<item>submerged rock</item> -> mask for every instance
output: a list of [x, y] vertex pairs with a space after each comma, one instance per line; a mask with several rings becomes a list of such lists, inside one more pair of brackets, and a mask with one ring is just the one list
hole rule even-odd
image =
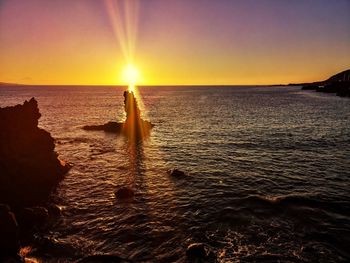
[[115, 196], [119, 199], [130, 199], [134, 197], [134, 192], [131, 188], [124, 186], [122, 187], [121, 187], [115, 192]]
[[173, 177], [177, 177], [180, 178], [186, 176], [186, 173], [180, 170], [176, 169], [170, 169], [169, 171], [168, 169], [168, 174]]
[[48, 211], [49, 216], [52, 217], [57, 217], [61, 216], [61, 208], [58, 206], [54, 204], [50, 204], [47, 209]]
[[206, 258], [208, 255], [207, 249], [203, 243], [192, 243], [187, 247], [186, 254], [189, 258]]
[[58, 154], [54, 151], [55, 147], [54, 140], [48, 132], [38, 127], [38, 121], [41, 115], [39, 111], [37, 102], [33, 97], [30, 101], [25, 101], [22, 105], [0, 108], [0, 202], [6, 203], [12, 206], [25, 206], [40, 203], [47, 199], [52, 190], [56, 187], [65, 174], [69, 169], [71, 165], [66, 164], [58, 159]]

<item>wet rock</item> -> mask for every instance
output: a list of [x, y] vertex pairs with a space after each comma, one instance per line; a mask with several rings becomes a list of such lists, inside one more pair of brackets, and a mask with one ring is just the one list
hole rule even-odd
[[100, 125], [89, 125], [83, 126], [84, 131], [85, 130], [96, 131], [101, 131], [101, 130], [106, 132], [115, 133], [122, 133], [123, 123], [115, 122], [108, 122], [108, 123]]
[[120, 187], [115, 193], [115, 196], [119, 199], [130, 199], [134, 197], [134, 192], [131, 188], [123, 186], [124, 187]]
[[20, 210], [17, 214], [18, 216], [18, 220], [21, 227], [22, 228], [27, 230], [34, 227], [39, 227], [43, 225], [48, 222], [49, 218], [48, 210], [46, 208], [42, 207], [31, 207], [29, 208], [25, 208]]
[[83, 130], [94, 131], [102, 131], [112, 133], [122, 134], [126, 136], [133, 141], [139, 141], [149, 136], [150, 132], [154, 125], [150, 122], [141, 118], [141, 112], [138, 105], [137, 100], [133, 92], [125, 91], [123, 95], [124, 95], [124, 107], [126, 115], [126, 119], [125, 122], [115, 122], [111, 121], [101, 125], [89, 125], [83, 126]]
[[302, 90], [315, 90], [319, 89], [319, 86], [315, 85], [313, 85], [309, 84], [311, 85], [306, 85], [302, 87]]
[[[5, 258], [14, 256], [15, 258], [19, 248], [19, 230], [17, 222], [15, 216], [7, 205], [0, 204], [0, 261]], [[18, 261], [13, 261], [16, 262]]]
[[[62, 256], [69, 258], [73, 258], [77, 256], [77, 247], [76, 247], [72, 244], [70, 244], [66, 242], [57, 240], [57, 239], [50, 237], [42, 236], [38, 236], [35, 240], [35, 250], [31, 251], [29, 255], [31, 257], [41, 257], [44, 255], [50, 255], [51, 258], [62, 258]], [[64, 261], [64, 260], [60, 262], [72, 262], [70, 261]]]
[[62, 212], [61, 213], [61, 208], [58, 206], [54, 204], [50, 204], [47, 209], [48, 211], [49, 216], [52, 217], [60, 217]]
[[206, 258], [208, 254], [205, 245], [202, 243], [192, 243], [187, 247], [186, 254], [189, 258]]
[[10, 255], [12, 256], [8, 256], [0, 257], [0, 262], [5, 263], [35, 263], [31, 261], [25, 261], [18, 255]]
[[14, 207], [22, 207], [35, 205], [47, 199], [51, 192], [58, 184], [70, 167], [70, 166], [59, 160], [55, 148], [54, 140], [48, 132], [38, 127], [38, 121], [41, 115], [39, 111], [37, 102], [33, 97], [30, 101], [25, 101], [22, 105], [0, 108], [0, 202], [6, 203]]
[[168, 170], [168, 174], [173, 177], [178, 177], [180, 178], [186, 176], [186, 173], [180, 170], [176, 169], [170, 169], [172, 170]]

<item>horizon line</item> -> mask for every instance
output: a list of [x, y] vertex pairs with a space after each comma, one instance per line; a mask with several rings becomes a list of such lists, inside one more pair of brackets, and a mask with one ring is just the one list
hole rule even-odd
[[[294, 85], [297, 86], [302, 84], [294, 83], [289, 83], [287, 84], [156, 84], [154, 85], [150, 84], [140, 85], [136, 85], [136, 87], [187, 87], [185, 86], [192, 87], [231, 87], [238, 86], [242, 87], [247, 86], [247, 87], [252, 86], [290, 86]], [[30, 84], [14, 83], [0, 82], [0, 87], [3, 86], [57, 86], [55, 87], [63, 86], [61, 87], [70, 86], [77, 87], [81, 86], [92, 87], [102, 87], [100, 86], [109, 87], [128, 87], [128, 85], [118, 84]]]

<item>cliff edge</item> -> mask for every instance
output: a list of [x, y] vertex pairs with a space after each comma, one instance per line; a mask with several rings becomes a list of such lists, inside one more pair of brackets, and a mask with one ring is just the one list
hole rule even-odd
[[48, 132], [38, 127], [38, 121], [41, 116], [38, 107], [38, 102], [33, 98], [20, 105], [0, 108], [0, 203], [4, 203], [8, 204], [12, 207], [19, 207], [39, 204], [46, 201], [50, 193], [58, 184], [70, 167], [66, 164], [58, 159], [58, 154], [54, 151], [55, 147], [54, 140]]

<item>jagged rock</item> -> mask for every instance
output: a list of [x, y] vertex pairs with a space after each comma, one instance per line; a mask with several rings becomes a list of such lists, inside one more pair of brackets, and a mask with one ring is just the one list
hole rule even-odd
[[28, 208], [21, 209], [17, 214], [18, 220], [21, 227], [21, 229], [27, 230], [36, 226], [41, 226], [48, 222], [49, 218], [48, 210], [46, 208], [42, 207], [26, 207]]
[[120, 187], [115, 193], [116, 197], [119, 199], [129, 199], [134, 197], [134, 192], [131, 188], [124, 186], [122, 187]]
[[54, 204], [50, 204], [47, 208], [49, 216], [52, 217], [57, 217], [61, 216], [61, 208], [58, 206]]
[[204, 258], [208, 256], [207, 250], [204, 244], [202, 243], [194, 243], [189, 245], [186, 251], [186, 255], [191, 258]]
[[69, 170], [70, 166], [59, 160], [57, 154], [54, 150], [55, 147], [54, 140], [48, 132], [38, 127], [38, 120], [41, 115], [39, 111], [37, 101], [33, 98], [29, 101], [25, 101], [22, 105], [18, 105], [11, 107], [0, 108], [0, 202], [6, 203], [12, 206], [24, 206], [37, 204], [45, 200], [49, 195], [52, 189], [56, 186], [63, 177], [65, 173]]
[[186, 173], [180, 170], [176, 169], [170, 169], [172, 170], [168, 170], [168, 174], [173, 177], [181, 177], [179, 178], [186, 176]]
[[15, 256], [19, 249], [19, 230], [17, 222], [15, 216], [7, 205], [0, 204], [0, 261], [6, 257], [11, 256]]
[[83, 126], [83, 130], [93, 131], [97, 131], [102, 130], [102, 131], [126, 135], [130, 139], [133, 141], [141, 140], [149, 135], [151, 129], [155, 126], [150, 122], [142, 119], [140, 114], [140, 110], [135, 96], [133, 92], [124, 91], [124, 107], [126, 114], [126, 119], [124, 123], [116, 122], [110, 122], [100, 125], [89, 125]]

